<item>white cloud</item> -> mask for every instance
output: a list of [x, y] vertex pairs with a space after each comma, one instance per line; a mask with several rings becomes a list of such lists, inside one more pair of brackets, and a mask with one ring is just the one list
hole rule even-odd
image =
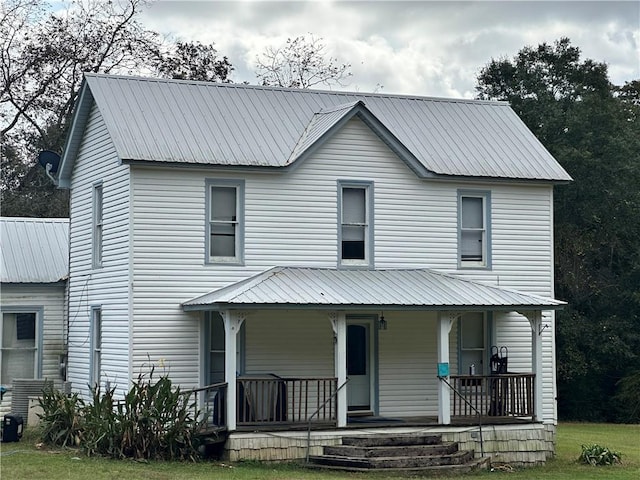
[[574, 45], [581, 48], [583, 57], [608, 62], [611, 80], [618, 84], [640, 77], [640, 6], [638, 2], [577, 1], [557, 2], [436, 2], [426, 1], [392, 2], [377, 1], [269, 2], [188, 2], [162, 1], [152, 5], [143, 15], [143, 21], [148, 28], [192, 40], [215, 43], [220, 54], [227, 56], [235, 68], [233, 80], [255, 82], [255, 59], [267, 45], [278, 46], [288, 38], [310, 33], [323, 38], [329, 54], [344, 63], [351, 63], [353, 75], [348, 89], [371, 91], [381, 84], [385, 92], [439, 96], [472, 97], [478, 71], [493, 58], [512, 57], [524, 46], [553, 41], [567, 35]]

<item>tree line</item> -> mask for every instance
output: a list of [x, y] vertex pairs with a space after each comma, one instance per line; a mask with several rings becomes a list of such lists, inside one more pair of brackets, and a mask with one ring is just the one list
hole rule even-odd
[[[514, 58], [491, 59], [477, 77], [477, 98], [506, 101], [574, 179], [571, 183], [555, 187], [555, 295], [570, 304], [556, 315], [559, 416], [565, 419], [629, 422], [640, 422], [640, 125], [640, 79], [618, 87], [610, 82], [606, 63], [581, 58], [581, 50], [564, 37], [554, 43], [522, 48]], [[71, 1], [65, 11], [52, 12], [45, 0], [3, 0], [0, 12], [0, 122], [1, 158], [0, 208], [3, 216], [68, 217], [68, 191], [55, 188], [36, 161], [38, 152], [46, 149], [61, 152], [84, 72], [143, 75], [227, 83], [234, 68], [228, 58], [220, 55], [213, 44], [169, 40], [143, 27], [138, 18], [143, 0], [121, 2]], [[256, 75], [260, 84], [307, 89], [318, 84], [340, 84], [350, 76], [350, 65], [328, 56], [321, 39], [312, 36], [289, 39], [281, 48], [267, 48], [256, 60]]]

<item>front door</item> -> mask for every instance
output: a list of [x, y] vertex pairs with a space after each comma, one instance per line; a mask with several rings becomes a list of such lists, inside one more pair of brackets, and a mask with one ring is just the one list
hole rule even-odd
[[347, 387], [348, 407], [349, 411], [371, 411], [371, 387], [373, 378], [371, 364], [371, 323], [364, 320], [354, 320], [353, 323], [349, 322], [347, 326], [347, 376], [349, 380]]

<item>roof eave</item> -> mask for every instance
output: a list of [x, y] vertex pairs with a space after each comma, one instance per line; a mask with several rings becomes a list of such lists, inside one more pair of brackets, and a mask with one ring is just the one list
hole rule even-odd
[[93, 100], [86, 77], [82, 83], [76, 105], [72, 115], [71, 126], [64, 145], [63, 152], [57, 176], [59, 188], [70, 188], [70, 181], [74, 163], [80, 146], [86, 125]]
[[301, 310], [305, 309], [322, 310], [373, 311], [385, 310], [390, 311], [449, 311], [474, 312], [487, 310], [504, 312], [534, 310], [562, 310], [567, 303], [536, 305], [526, 304], [504, 305], [401, 305], [379, 304], [372, 305], [368, 304], [320, 304], [310, 303], [306, 304], [276, 303], [271, 304], [259, 303], [241, 303], [213, 302], [209, 304], [188, 305], [183, 303], [183, 310], [187, 312], [192, 311], [214, 311], [237, 310], [275, 310], [286, 309]]

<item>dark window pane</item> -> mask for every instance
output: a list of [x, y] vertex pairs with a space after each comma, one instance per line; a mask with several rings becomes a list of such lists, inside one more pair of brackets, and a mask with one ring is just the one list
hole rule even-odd
[[348, 325], [347, 330], [347, 375], [367, 375], [367, 328], [361, 325]]
[[235, 257], [235, 248], [236, 238], [235, 233], [236, 229], [234, 224], [211, 224], [211, 256], [218, 257]]
[[16, 326], [17, 340], [26, 340], [35, 339], [35, 321], [36, 317], [35, 313], [17, 313], [16, 316]]
[[355, 226], [343, 226], [342, 233], [342, 259], [350, 259], [365, 260], [365, 227]]
[[225, 341], [224, 326], [223, 321], [220, 315], [215, 312], [211, 314], [210, 333], [210, 350], [217, 350], [224, 351], [225, 347]]

